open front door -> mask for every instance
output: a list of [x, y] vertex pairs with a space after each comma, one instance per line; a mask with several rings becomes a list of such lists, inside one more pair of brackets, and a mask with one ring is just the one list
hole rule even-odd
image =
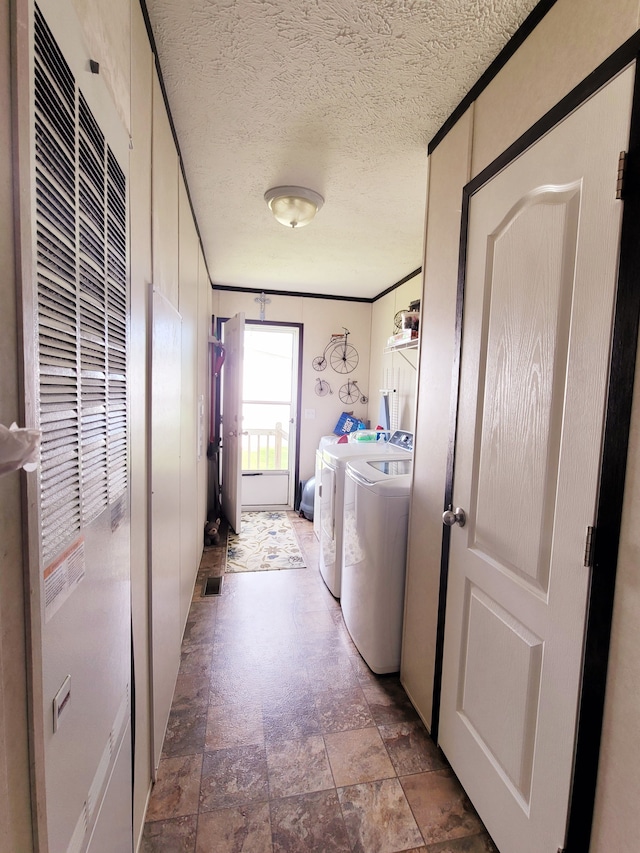
[[231, 527], [236, 533], [240, 533], [241, 524], [242, 478], [241, 462], [242, 444], [242, 417], [241, 413], [242, 399], [242, 383], [243, 349], [245, 314], [239, 313], [224, 323], [224, 342], [226, 353], [225, 361], [222, 370], [223, 377], [222, 444], [222, 486], [221, 495], [223, 511]]
[[242, 506], [249, 511], [272, 511], [293, 509], [295, 494], [295, 474], [297, 470], [297, 449], [299, 346], [299, 327], [288, 324], [248, 322], [245, 327], [242, 415], [243, 434], [242, 467]]
[[439, 742], [500, 850], [508, 853], [555, 853], [564, 847], [573, 766], [578, 698], [582, 673], [585, 617], [591, 578], [584, 556], [588, 528], [593, 525], [598, 488], [622, 206], [614, 197], [618, 153], [627, 148], [634, 72], [629, 68], [475, 193], [469, 201], [465, 302], [453, 503], [466, 512], [466, 525], [450, 516], [451, 534]]

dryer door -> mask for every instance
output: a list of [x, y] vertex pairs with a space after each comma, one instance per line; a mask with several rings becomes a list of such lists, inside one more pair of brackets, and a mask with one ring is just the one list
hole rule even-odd
[[321, 518], [320, 541], [320, 565], [321, 571], [329, 566], [333, 566], [335, 562], [335, 499], [336, 477], [335, 469], [325, 462], [321, 472], [321, 491], [320, 506]]

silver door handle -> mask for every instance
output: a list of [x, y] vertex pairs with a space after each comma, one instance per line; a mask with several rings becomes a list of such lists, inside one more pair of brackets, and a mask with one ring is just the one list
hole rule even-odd
[[466, 514], [464, 510], [457, 506], [454, 511], [450, 509], [445, 511], [442, 516], [442, 520], [445, 525], [450, 527], [457, 524], [461, 527], [464, 527], [466, 522]]
[[237, 437], [238, 433], [234, 430], [230, 430], [228, 433], [228, 436], [231, 437]]

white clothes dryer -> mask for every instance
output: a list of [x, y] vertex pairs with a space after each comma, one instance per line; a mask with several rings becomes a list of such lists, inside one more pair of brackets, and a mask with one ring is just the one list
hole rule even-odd
[[408, 523], [410, 502], [412, 459], [353, 461], [346, 466], [344, 506], [343, 563], [341, 607], [345, 624], [358, 650], [372, 671], [379, 674], [397, 672], [400, 667], [404, 602]]
[[343, 554], [343, 518], [345, 473], [347, 464], [354, 460], [399, 459], [412, 459], [413, 451], [413, 433], [397, 429], [387, 442], [354, 442], [340, 443], [324, 448], [322, 455], [321, 478], [319, 489], [319, 527], [320, 533], [319, 564], [320, 572], [326, 585], [336, 598], [340, 598]]

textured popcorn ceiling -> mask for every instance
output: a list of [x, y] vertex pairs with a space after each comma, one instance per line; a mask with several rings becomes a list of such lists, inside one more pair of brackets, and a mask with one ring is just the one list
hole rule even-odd
[[[426, 191], [427, 143], [536, 4], [536, 0], [146, 0], [189, 185], [213, 284], [373, 297], [421, 265]], [[325, 205], [311, 224], [296, 231], [276, 223], [262, 197], [268, 188], [283, 184], [307, 185], [325, 197]]]

